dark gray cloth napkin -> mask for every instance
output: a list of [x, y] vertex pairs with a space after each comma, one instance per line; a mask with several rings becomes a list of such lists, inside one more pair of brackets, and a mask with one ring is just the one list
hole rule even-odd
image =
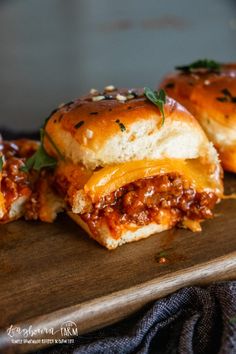
[[75, 354], [115, 354], [136, 353], [143, 354], [147, 353], [154, 354], [170, 354], [177, 353], [181, 354], [204, 353], [236, 354], [236, 281], [230, 281], [213, 284], [205, 288], [197, 287], [198, 286], [184, 288], [162, 299], [155, 302], [151, 307], [140, 312], [134, 316], [128, 318], [116, 324], [92, 333], [75, 338], [75, 343], [68, 345], [61, 345], [35, 352], [38, 354], [54, 354], [58, 353]]

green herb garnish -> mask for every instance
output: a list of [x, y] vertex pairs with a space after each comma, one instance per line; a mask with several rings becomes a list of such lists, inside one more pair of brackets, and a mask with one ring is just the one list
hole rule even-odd
[[236, 96], [233, 96], [230, 91], [226, 88], [220, 91], [222, 92], [224, 96], [220, 97], [216, 97], [216, 101], [217, 100], [221, 102], [227, 102], [236, 103]]
[[26, 161], [24, 166], [22, 166], [20, 170], [24, 172], [28, 172], [32, 169], [38, 171], [45, 167], [55, 167], [57, 163], [56, 159], [48, 155], [42, 145], [40, 145], [39, 149], [36, 151], [34, 155], [33, 155]]
[[62, 160], [64, 160], [64, 157], [60, 151], [57, 146], [54, 142], [50, 135], [45, 130], [41, 129], [40, 132], [41, 136], [42, 134], [41, 143], [43, 143], [44, 135], [45, 135], [47, 139], [48, 139], [50, 143], [53, 147], [57, 154], [60, 158]]
[[181, 66], [176, 66], [175, 69], [177, 70], [189, 72], [196, 69], [207, 69], [210, 71], [214, 71], [219, 72], [221, 67], [221, 64], [213, 60], [204, 59], [200, 59], [190, 64]]
[[0, 156], [0, 173], [2, 171], [3, 165], [3, 158], [4, 157]]
[[122, 132], [126, 131], [126, 129], [125, 125], [121, 122], [119, 121], [121, 120], [118, 120], [114, 121], [119, 125], [120, 129]]
[[144, 93], [147, 98], [154, 104], [158, 107], [162, 115], [162, 127], [163, 125], [165, 120], [164, 105], [166, 102], [166, 94], [164, 90], [162, 89], [161, 89], [158, 91], [154, 91], [149, 88], [145, 87], [144, 89]]
[[26, 160], [25, 165], [20, 168], [20, 170], [24, 172], [28, 172], [32, 169], [39, 171], [43, 168], [46, 167], [55, 167], [57, 163], [56, 159], [48, 155], [43, 146], [43, 142], [45, 137], [45, 135], [61, 159], [63, 157], [61, 153], [49, 135], [45, 130], [41, 129], [40, 132], [41, 143], [38, 149], [31, 157]]
[[84, 121], [79, 121], [81, 122], [78, 122], [75, 126], [76, 129], [80, 128], [84, 123]]

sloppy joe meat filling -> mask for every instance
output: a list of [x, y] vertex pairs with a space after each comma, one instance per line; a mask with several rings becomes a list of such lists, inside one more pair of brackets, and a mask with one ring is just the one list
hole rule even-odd
[[5, 165], [2, 172], [2, 178], [0, 182], [1, 191], [4, 196], [6, 213], [5, 214], [1, 221], [7, 221], [8, 217], [8, 213], [11, 207], [13, 202], [17, 199], [22, 196], [29, 197], [31, 193], [29, 175], [21, 171], [20, 169], [24, 164], [25, 159], [30, 156], [34, 153], [37, 147], [37, 143], [29, 141], [22, 139], [16, 143], [12, 142], [0, 142], [0, 149], [5, 159]]
[[153, 221], [158, 223], [162, 223], [166, 221], [173, 226], [179, 223], [185, 218], [198, 221], [212, 217], [212, 210], [217, 200], [217, 196], [211, 192], [198, 192], [192, 187], [188, 181], [184, 180], [182, 176], [176, 173], [169, 173], [135, 181], [100, 199], [98, 203], [94, 204], [91, 211], [81, 215], [82, 219], [87, 223], [92, 233], [96, 235], [97, 231], [104, 221], [108, 226], [114, 238], [118, 238], [123, 225], [125, 226], [129, 225], [140, 226], [146, 225]]

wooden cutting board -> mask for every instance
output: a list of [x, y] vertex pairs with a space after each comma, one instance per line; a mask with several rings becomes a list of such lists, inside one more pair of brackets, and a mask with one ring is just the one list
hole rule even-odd
[[[53, 328], [58, 334], [52, 333], [54, 339], [61, 336], [61, 325], [66, 321], [73, 321], [80, 334], [96, 329], [114, 322], [141, 308], [144, 304], [173, 292], [182, 287], [195, 284], [203, 285], [216, 280], [236, 278], [236, 200], [229, 199], [216, 206], [216, 218], [203, 223], [203, 232], [195, 233], [182, 229], [176, 229], [153, 236], [145, 240], [123, 246], [114, 251], [108, 251], [87, 237], [81, 229], [66, 217], [61, 217], [55, 224], [19, 221], [0, 226], [0, 352], [22, 352], [42, 347], [50, 343], [26, 344], [14, 344], [6, 329], [13, 325], [22, 329], [31, 326], [39, 328]], [[231, 193], [236, 191], [236, 175], [226, 175], [226, 192]], [[162, 251], [165, 251], [166, 263], [161, 262]], [[49, 338], [44, 333], [33, 338]], [[13, 339], [22, 338], [15, 333]]]

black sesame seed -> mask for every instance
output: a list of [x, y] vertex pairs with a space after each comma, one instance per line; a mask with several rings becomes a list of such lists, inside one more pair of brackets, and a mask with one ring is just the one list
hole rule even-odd
[[236, 97], [234, 96], [232, 96], [231, 92], [226, 88], [222, 89], [221, 91], [224, 95], [224, 97], [219, 97], [216, 99], [222, 102], [227, 102], [236, 103]]
[[80, 128], [84, 123], [84, 121], [79, 121], [81, 122], [78, 122], [75, 126], [76, 129]]
[[128, 106], [127, 109], [130, 110], [133, 108], [130, 106]]
[[220, 91], [226, 96], [232, 97], [230, 96], [232, 96], [230, 92], [227, 88], [223, 89]]
[[217, 100], [221, 102], [227, 102], [228, 101], [227, 97], [216, 97], [216, 101]]
[[97, 112], [91, 112], [88, 114], [93, 115], [97, 115], [99, 113]]
[[63, 114], [61, 114], [58, 119], [58, 120], [60, 123], [63, 117]]
[[119, 121], [121, 120], [118, 120], [114, 121], [119, 125], [120, 129], [122, 132], [126, 131], [126, 129], [125, 125], [121, 122]]
[[110, 113], [112, 110], [112, 108], [109, 108]]
[[113, 99], [113, 96], [111, 95], [106, 94], [104, 95], [105, 99], [105, 100], [109, 100]]
[[165, 87], [166, 88], [174, 88], [175, 84], [172, 82], [170, 82], [166, 84]]
[[138, 96], [137, 92], [133, 90], [129, 90], [128, 93], [134, 96], [134, 98], [137, 98]]

